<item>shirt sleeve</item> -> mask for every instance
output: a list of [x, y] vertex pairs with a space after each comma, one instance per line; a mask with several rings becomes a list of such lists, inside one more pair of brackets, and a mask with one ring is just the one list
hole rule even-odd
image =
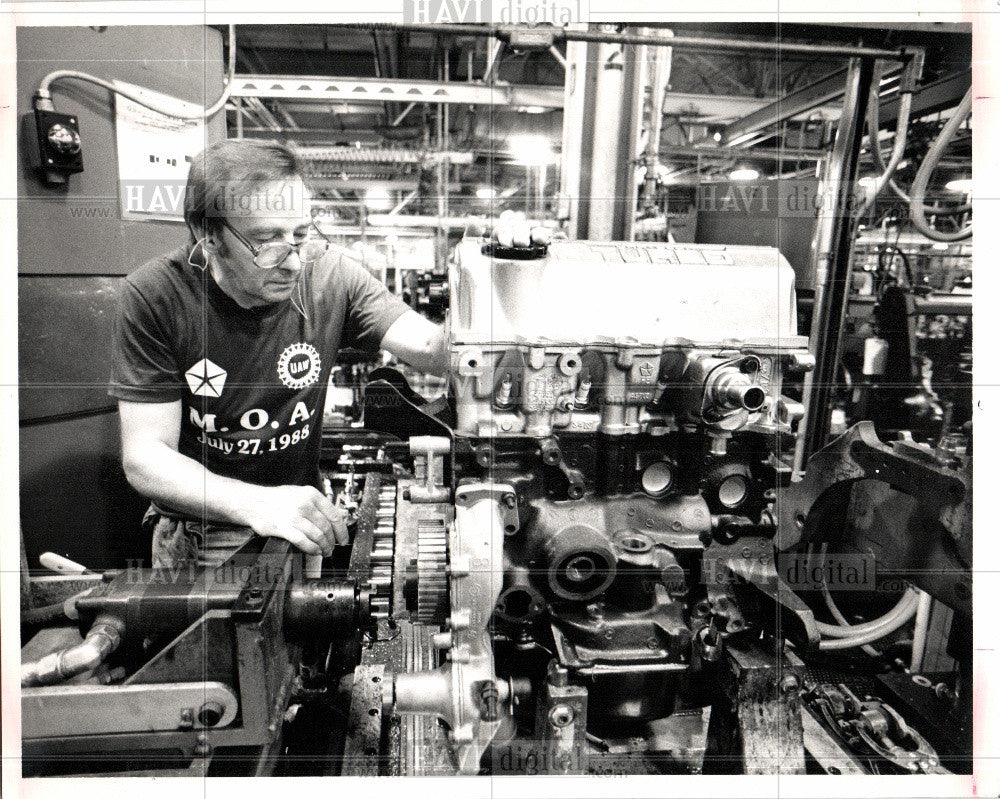
[[348, 306], [342, 345], [370, 352], [377, 351], [387, 331], [396, 320], [411, 308], [394, 295], [362, 267], [344, 258], [339, 266], [348, 288]]
[[108, 392], [115, 399], [139, 402], [170, 402], [182, 398], [184, 379], [177, 366], [177, 361], [166, 330], [138, 289], [126, 279], [120, 284], [117, 309], [113, 330], [111, 377]]

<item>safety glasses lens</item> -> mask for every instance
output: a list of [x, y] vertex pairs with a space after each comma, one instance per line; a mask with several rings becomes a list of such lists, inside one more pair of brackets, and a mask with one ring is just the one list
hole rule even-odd
[[276, 243], [272, 244], [267, 244], [262, 246], [255, 260], [256, 265], [263, 269], [270, 269], [275, 267], [284, 261], [292, 250], [291, 245], [283, 243]]
[[299, 249], [299, 256], [301, 261], [307, 263], [320, 259], [327, 250], [328, 244], [324, 239], [317, 239], [308, 241], [302, 244]]

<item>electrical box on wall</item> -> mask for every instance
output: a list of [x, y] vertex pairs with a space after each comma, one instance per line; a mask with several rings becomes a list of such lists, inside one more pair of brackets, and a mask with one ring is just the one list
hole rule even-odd
[[73, 115], [60, 113], [55, 111], [36, 108], [33, 115], [25, 115], [25, 137], [29, 150], [31, 165], [39, 174], [45, 184], [53, 186], [66, 184], [69, 175], [83, 171], [82, 144], [77, 117]]

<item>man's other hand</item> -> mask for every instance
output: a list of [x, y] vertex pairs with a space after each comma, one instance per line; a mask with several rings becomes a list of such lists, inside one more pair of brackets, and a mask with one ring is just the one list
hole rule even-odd
[[257, 535], [283, 538], [307, 554], [329, 556], [335, 544], [348, 544], [349, 540], [344, 511], [334, 506], [327, 497], [312, 486], [286, 486], [272, 487], [253, 486], [251, 499], [247, 502], [251, 528]]
[[492, 239], [499, 246], [505, 248], [526, 248], [536, 245], [548, 245], [552, 239], [552, 231], [544, 226], [534, 225], [526, 219], [523, 213], [508, 210], [500, 214], [492, 231]]

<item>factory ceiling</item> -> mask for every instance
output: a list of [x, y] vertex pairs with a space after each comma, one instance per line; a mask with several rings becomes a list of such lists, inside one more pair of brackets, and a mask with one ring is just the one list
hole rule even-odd
[[[533, 196], [552, 197], [558, 189], [558, 168], [531, 170], [518, 160], [507, 145], [518, 136], [547, 141], [555, 157], [561, 142], [565, 43], [556, 42], [552, 48], [517, 50], [490, 37], [363, 26], [311, 25], [237, 25], [237, 72], [241, 79], [229, 108], [230, 136], [278, 138], [299, 149], [311, 164], [319, 190], [336, 215], [357, 219], [374, 184], [379, 206], [366, 209], [417, 214], [475, 213], [501, 202], [525, 205]], [[661, 144], [663, 159], [687, 185], [726, 172], [735, 164], [755, 159], [767, 174], [799, 174], [815, 170], [838, 114], [845, 59], [811, 54], [786, 55], [776, 48], [774, 57], [676, 48], [672, 54]], [[925, 97], [929, 115], [956, 101], [967, 88], [972, 36], [963, 25], [913, 24], [886, 29], [868, 25], [677, 24], [663, 25], [677, 35], [893, 48], [914, 45], [927, 49], [923, 83], [938, 86]], [[887, 73], [883, 122], [891, 121], [892, 73]], [[447, 184], [445, 208], [439, 188]], [[447, 170], [445, 184], [437, 170]]]

